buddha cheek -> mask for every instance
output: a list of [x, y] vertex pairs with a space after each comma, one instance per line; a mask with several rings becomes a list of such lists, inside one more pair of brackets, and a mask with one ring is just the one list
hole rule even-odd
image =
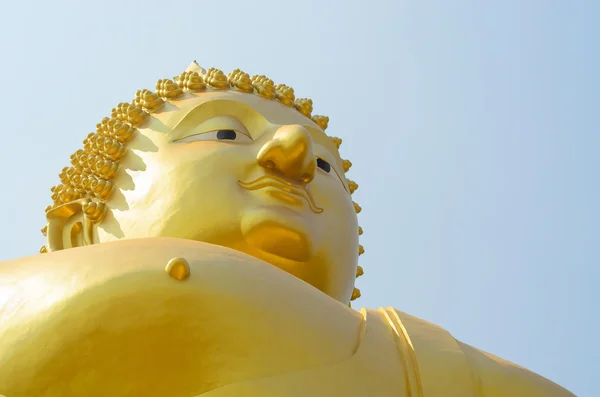
[[342, 300], [347, 299], [352, 292], [358, 258], [358, 225], [356, 215], [350, 203], [331, 210], [320, 222], [320, 226], [324, 231], [323, 242], [320, 250], [320, 255], [324, 257], [327, 264], [327, 273], [326, 278], [333, 281], [327, 287], [325, 292]]
[[180, 153], [170, 158], [170, 163], [157, 162], [158, 167], [152, 169], [152, 186], [139, 209], [154, 218], [152, 222], [153, 230], [148, 231], [150, 235], [190, 239], [222, 245], [227, 241], [233, 238], [233, 234], [239, 233], [240, 217], [240, 209], [243, 203], [238, 184], [237, 170], [244, 170], [243, 156], [224, 156], [218, 151], [207, 150], [203, 152], [197, 151], [193, 156], [188, 153]]

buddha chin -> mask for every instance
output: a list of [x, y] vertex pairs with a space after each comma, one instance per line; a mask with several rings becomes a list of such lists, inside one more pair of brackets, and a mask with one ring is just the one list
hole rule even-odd
[[305, 217], [290, 208], [282, 206], [261, 206], [247, 212], [243, 217], [241, 227], [242, 234], [248, 247], [253, 255], [276, 265], [282, 260], [284, 267], [290, 266], [290, 261], [297, 262], [308, 262], [314, 253], [314, 245], [308, 232], [310, 228]]

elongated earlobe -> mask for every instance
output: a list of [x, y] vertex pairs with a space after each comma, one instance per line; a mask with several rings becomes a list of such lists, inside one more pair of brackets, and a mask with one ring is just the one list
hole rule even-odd
[[100, 222], [104, 216], [106, 209], [105, 205], [101, 203], [92, 202], [86, 199], [80, 199], [57, 206], [48, 211], [46, 215], [48, 223], [42, 232], [46, 235], [47, 243], [39, 252], [48, 252], [94, 244], [94, 224]]

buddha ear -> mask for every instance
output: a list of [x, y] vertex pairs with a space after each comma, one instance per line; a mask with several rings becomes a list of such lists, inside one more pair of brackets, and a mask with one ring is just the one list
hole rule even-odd
[[45, 214], [48, 222], [47, 231], [47, 251], [54, 251], [94, 244], [93, 243], [94, 224], [101, 220], [105, 212], [105, 204], [93, 202], [88, 199], [80, 199], [63, 204], [53, 208]]

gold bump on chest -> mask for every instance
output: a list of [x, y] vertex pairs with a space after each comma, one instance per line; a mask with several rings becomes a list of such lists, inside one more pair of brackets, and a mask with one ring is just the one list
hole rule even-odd
[[191, 272], [189, 264], [184, 258], [176, 257], [170, 260], [167, 264], [165, 268], [166, 273], [172, 278], [181, 281], [183, 281], [190, 277]]

